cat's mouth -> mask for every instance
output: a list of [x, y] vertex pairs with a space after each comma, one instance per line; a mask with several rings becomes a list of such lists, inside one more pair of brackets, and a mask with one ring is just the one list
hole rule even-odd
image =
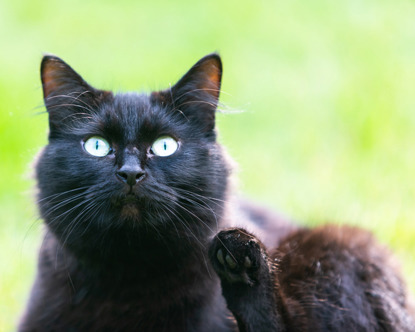
[[136, 205], [138, 202], [138, 198], [133, 194], [129, 194], [125, 196], [121, 201], [123, 205], [134, 204]]
[[125, 195], [120, 196], [116, 196], [111, 199], [112, 204], [117, 207], [122, 207], [128, 205], [139, 205], [140, 201], [140, 200], [137, 196], [132, 193], [130, 193]]

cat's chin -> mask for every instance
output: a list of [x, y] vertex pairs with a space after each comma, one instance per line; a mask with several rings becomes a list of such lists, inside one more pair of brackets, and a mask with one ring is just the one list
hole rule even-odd
[[133, 202], [126, 202], [121, 208], [121, 214], [120, 212], [121, 219], [126, 220], [138, 220], [140, 217], [140, 211], [137, 205]]
[[120, 218], [123, 220], [131, 220], [136, 221], [140, 219], [140, 214], [139, 201], [135, 195], [130, 194], [122, 198], [119, 198], [113, 201], [113, 204], [119, 208], [120, 214]]

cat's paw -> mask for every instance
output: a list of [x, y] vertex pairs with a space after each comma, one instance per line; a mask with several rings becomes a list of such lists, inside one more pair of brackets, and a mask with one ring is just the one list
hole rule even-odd
[[230, 228], [217, 234], [212, 241], [209, 252], [210, 259], [216, 272], [223, 281], [230, 283], [243, 283], [251, 286], [257, 283], [261, 268], [267, 265], [267, 255], [264, 247], [260, 241], [254, 236], [242, 229], [236, 228]]

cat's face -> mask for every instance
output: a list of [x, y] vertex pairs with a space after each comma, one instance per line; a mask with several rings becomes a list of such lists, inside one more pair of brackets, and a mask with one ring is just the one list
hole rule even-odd
[[220, 58], [214, 54], [202, 59], [171, 89], [150, 94], [117, 94], [92, 88], [75, 72], [59, 58], [47, 56], [43, 59], [41, 72], [45, 102], [49, 116], [50, 131], [49, 143], [41, 154], [37, 167], [40, 211], [47, 224], [57, 234], [66, 240], [73, 234], [79, 236], [91, 230], [96, 232], [113, 227], [117, 228], [171, 230], [178, 234], [213, 228], [222, 211], [227, 179], [229, 171], [216, 141], [215, 126], [215, 115], [218, 99], [222, 72]]

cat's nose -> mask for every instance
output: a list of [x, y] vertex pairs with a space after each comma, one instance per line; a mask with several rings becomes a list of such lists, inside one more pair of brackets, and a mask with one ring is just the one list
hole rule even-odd
[[146, 174], [138, 165], [130, 166], [132, 165], [123, 165], [116, 173], [116, 175], [119, 180], [131, 186], [135, 185], [144, 179]]

